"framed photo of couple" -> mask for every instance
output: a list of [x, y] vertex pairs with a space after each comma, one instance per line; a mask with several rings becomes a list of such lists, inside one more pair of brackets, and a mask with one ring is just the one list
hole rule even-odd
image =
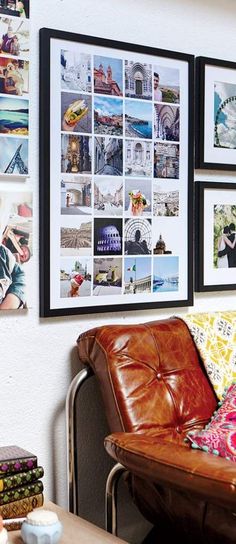
[[196, 168], [222, 170], [236, 170], [236, 133], [235, 129], [236, 109], [236, 63], [234, 62], [203, 57], [196, 58], [196, 87], [197, 113], [196, 117], [198, 122], [196, 138]]
[[206, 291], [229, 290], [236, 289], [236, 183], [208, 182], [195, 182], [196, 196], [196, 225], [195, 229], [196, 245], [195, 270], [195, 283], [196, 291]]
[[132, 310], [192, 305], [193, 293], [192, 254], [193, 133], [193, 59], [191, 55], [47, 29], [41, 29], [41, 75], [40, 79], [41, 113], [40, 161], [41, 201], [41, 317]]

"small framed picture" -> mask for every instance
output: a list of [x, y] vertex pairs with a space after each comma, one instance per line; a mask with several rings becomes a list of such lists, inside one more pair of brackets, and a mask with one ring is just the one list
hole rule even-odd
[[196, 244], [195, 277], [196, 291], [206, 291], [229, 290], [236, 289], [236, 187], [236, 183], [206, 182], [196, 182]]
[[196, 141], [196, 167], [207, 169], [236, 170], [236, 133], [235, 129], [236, 109], [236, 63], [222, 60], [211, 59], [204, 57], [197, 57], [197, 70], [196, 74], [197, 90], [196, 94], [197, 100], [197, 116], [198, 127]]

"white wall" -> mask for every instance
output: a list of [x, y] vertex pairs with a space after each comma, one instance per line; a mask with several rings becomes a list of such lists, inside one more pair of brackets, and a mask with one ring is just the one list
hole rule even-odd
[[[46, 472], [44, 480], [47, 497], [56, 499], [59, 504], [66, 505], [66, 457], [64, 401], [69, 383], [76, 366], [74, 347], [78, 334], [87, 329], [104, 323], [135, 322], [149, 320], [174, 313], [184, 313], [187, 309], [177, 309], [173, 311], [147, 311], [120, 313], [39, 320], [38, 253], [38, 188], [40, 181], [38, 175], [38, 61], [39, 54], [38, 31], [40, 27], [54, 28], [129, 42], [137, 43], [223, 59], [236, 60], [236, 0], [140, 0], [31, 0], [31, 142], [32, 180], [35, 185], [35, 272], [31, 285], [33, 293], [33, 309], [24, 314], [1, 314], [1, 379], [0, 383], [1, 421], [1, 445], [18, 444], [36, 453]], [[222, 309], [235, 309], [236, 296], [234, 291], [196, 295], [194, 310], [204, 311]], [[211, 172], [196, 172], [196, 179], [236, 180], [234, 174]]]

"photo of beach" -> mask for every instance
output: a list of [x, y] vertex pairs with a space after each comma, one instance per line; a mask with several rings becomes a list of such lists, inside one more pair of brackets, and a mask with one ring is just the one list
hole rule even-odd
[[98, 97], [94, 96], [94, 134], [102, 134], [122, 136], [123, 134], [123, 101], [122, 99], [106, 97]]
[[4, 149], [4, 153], [0, 153], [0, 173], [9, 174], [13, 174], [28, 175], [28, 138], [19, 138], [0, 136], [0, 148]]
[[27, 136], [29, 131], [29, 105], [28, 100], [24, 100], [5, 97], [0, 97], [0, 133], [6, 134], [10, 134], [21, 135]]
[[132, 137], [150, 139], [152, 138], [152, 105], [148, 103], [135, 100], [125, 100], [125, 136]]
[[91, 114], [92, 116], [91, 105], [91, 95], [70, 93], [66, 92], [61, 92], [61, 130], [67, 132], [91, 133], [92, 129]]

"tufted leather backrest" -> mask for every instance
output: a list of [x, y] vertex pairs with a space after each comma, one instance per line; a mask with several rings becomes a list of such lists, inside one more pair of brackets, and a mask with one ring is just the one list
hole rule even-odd
[[209, 419], [216, 406], [216, 398], [199, 360], [198, 354], [187, 327], [183, 321], [177, 318], [171, 318], [137, 325], [112, 325], [99, 327], [83, 333], [77, 341], [80, 360], [85, 364], [91, 366], [99, 381], [106, 409], [107, 417], [111, 432], [123, 430], [129, 432], [142, 432], [156, 434], [162, 430], [168, 433], [172, 429], [178, 433], [184, 432], [192, 427], [204, 425]]

